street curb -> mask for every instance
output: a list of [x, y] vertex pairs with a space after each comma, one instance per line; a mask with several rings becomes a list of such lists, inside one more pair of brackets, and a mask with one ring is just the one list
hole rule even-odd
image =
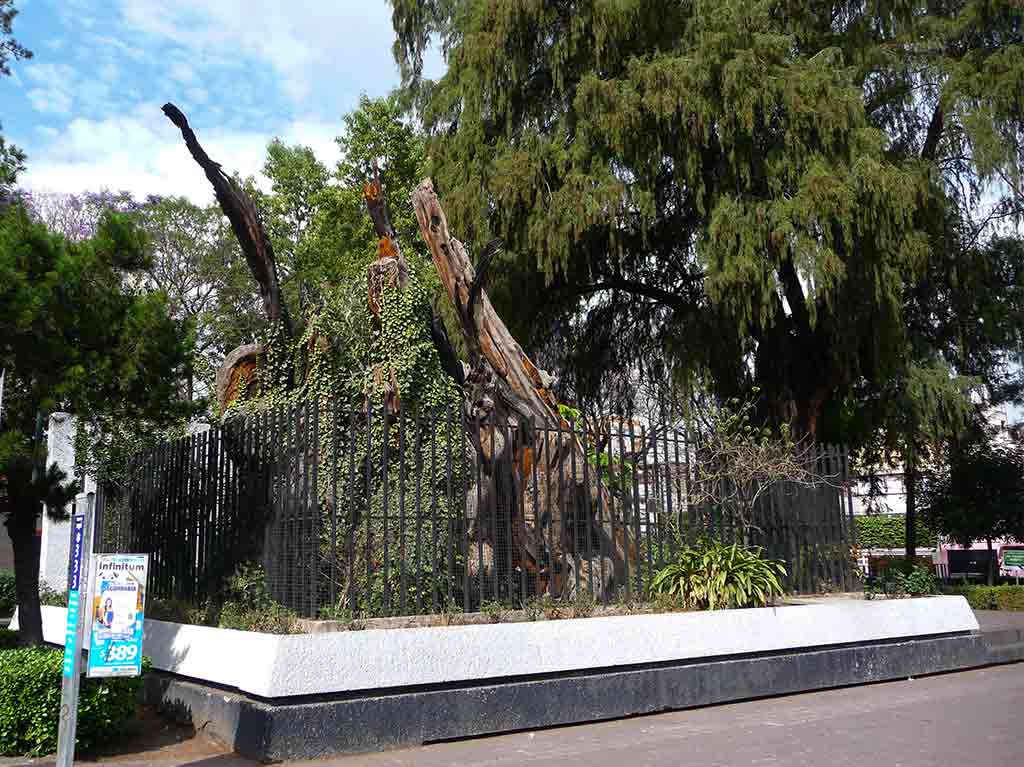
[[1004, 662], [1002, 652], [993, 654], [983, 636], [975, 632], [748, 656], [739, 656], [557, 674], [510, 680], [481, 680], [477, 682], [336, 695], [265, 700], [162, 673], [147, 675], [146, 698], [177, 718], [215, 736], [245, 756], [263, 761], [315, 758], [420, 745], [427, 742], [602, 720], [961, 670]]

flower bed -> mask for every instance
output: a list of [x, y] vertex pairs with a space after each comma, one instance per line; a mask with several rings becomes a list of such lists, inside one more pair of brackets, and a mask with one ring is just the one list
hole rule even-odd
[[[876, 602], [845, 599], [823, 600], [819, 603], [774, 607], [439, 627], [275, 635], [147, 620], [144, 649], [155, 668], [266, 698], [326, 694], [506, 678], [794, 650], [837, 645], [977, 631], [979, 625], [961, 596]], [[48, 606], [43, 610], [46, 640], [60, 643], [63, 638], [64, 610]]]

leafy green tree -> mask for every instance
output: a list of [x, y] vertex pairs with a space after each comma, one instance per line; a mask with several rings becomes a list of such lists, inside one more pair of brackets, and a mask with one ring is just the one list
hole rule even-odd
[[426, 260], [426, 253], [420, 241], [419, 231], [409, 200], [412, 191], [421, 179], [425, 163], [423, 139], [403, 116], [399, 103], [393, 98], [370, 99], [363, 95], [358, 107], [344, 117], [344, 132], [336, 139], [343, 156], [333, 172], [333, 183], [325, 187], [310, 230], [308, 264], [310, 279], [337, 285], [365, 277], [366, 269], [377, 253], [377, 238], [367, 214], [363, 195], [364, 187], [374, 176], [374, 165], [379, 172], [387, 207], [404, 253]]
[[138, 203], [128, 191], [114, 192], [102, 188], [99, 192], [65, 193], [37, 192], [29, 190], [19, 190], [19, 198], [34, 219], [44, 224], [51, 233], [60, 235], [72, 241], [77, 241], [94, 236], [104, 213], [111, 211], [129, 213], [138, 209]]
[[945, 446], [980, 417], [977, 411], [1021, 396], [1021, 370], [1018, 362], [1024, 325], [1024, 241], [999, 235], [978, 243], [978, 229], [946, 216], [935, 221], [932, 253], [925, 274], [906, 289], [904, 307], [908, 343], [903, 373], [881, 382], [867, 382], [857, 390], [858, 422], [845, 429], [861, 446], [861, 469], [899, 466], [904, 474], [907, 504], [906, 561], [911, 562], [916, 554], [916, 524], [919, 475], [929, 462], [946, 460]]
[[910, 360], [902, 376], [890, 379], [887, 386], [875, 388], [867, 387], [868, 391], [859, 403], [861, 415], [872, 431], [857, 441], [861, 444], [858, 464], [861, 471], [875, 472], [881, 469], [900, 468], [903, 476], [906, 506], [905, 517], [905, 561], [910, 568], [916, 557], [920, 477], [922, 472], [929, 464], [942, 460], [948, 440], [956, 438], [976, 415], [970, 393], [976, 381], [955, 374], [941, 358]]
[[166, 295], [141, 289], [139, 275], [148, 265], [144, 235], [123, 215], [106, 213], [93, 237], [74, 242], [53, 233], [30, 218], [22, 206], [13, 204], [0, 216], [0, 367], [6, 371], [3, 420], [0, 429], [0, 473], [3, 477], [4, 504], [1, 508], [13, 545], [22, 639], [35, 643], [42, 641], [38, 588], [38, 559], [34, 544], [35, 523], [44, 502], [49, 514], [62, 515], [64, 502], [76, 490], [47, 459], [43, 427], [48, 413], [62, 409], [84, 418], [116, 410], [128, 419], [169, 422], [181, 417], [176, 388], [189, 360], [188, 328], [171, 317]]
[[[13, 0], [0, 0], [0, 76], [7, 76], [11, 75], [10, 62], [32, 57], [32, 52], [20, 45], [12, 36], [13, 21], [18, 12], [14, 7]], [[9, 144], [0, 135], [0, 203], [6, 198], [13, 187], [17, 176], [24, 168], [25, 155], [18, 147]]]
[[[529, 346], [579, 339], [562, 363], [579, 371], [607, 362], [642, 373], [652, 352], [669, 355], [677, 369], [706, 381], [724, 398], [759, 385], [766, 411], [801, 434], [818, 435], [859, 385], [884, 389], [906, 373], [905, 291], [925, 274], [947, 217], [974, 230], [973, 209], [983, 193], [995, 195], [1007, 216], [1019, 215], [1023, 60], [1020, 4], [1009, 0], [909, 0], [897, 3], [720, 0], [681, 3], [584, 0], [526, 4], [504, 0], [392, 0], [405, 95], [424, 120], [433, 177], [455, 226], [476, 253], [495, 235], [505, 239], [504, 259], [492, 276], [494, 298]], [[436, 83], [422, 80], [423, 53], [433, 43], [446, 53], [447, 71]], [[602, 386], [601, 378], [578, 376], [583, 385]]]
[[329, 171], [315, 156], [311, 148], [303, 146], [288, 146], [276, 138], [269, 144], [263, 172], [272, 182], [271, 194], [258, 196], [262, 205], [265, 223], [277, 257], [282, 281], [282, 288], [293, 307], [293, 315], [299, 318], [310, 303], [311, 291], [315, 290], [316, 272], [310, 263], [310, 248], [307, 235], [315, 217], [322, 206], [329, 179]]
[[217, 206], [200, 207], [182, 197], [151, 197], [135, 211], [133, 218], [148, 236], [149, 265], [146, 270], [146, 282], [153, 289], [163, 292], [168, 298], [172, 313], [176, 318], [187, 322], [195, 334], [192, 363], [182, 381], [184, 398], [190, 400], [210, 395], [217, 368], [225, 355], [238, 345], [256, 340], [260, 333], [259, 297], [253, 287], [251, 276], [230, 227]]
[[[962, 545], [969, 546], [976, 540], [986, 540], [990, 552], [995, 538], [1011, 538], [1024, 541], [1024, 454], [1018, 445], [1008, 440], [1001, 440], [980, 426], [976, 426], [951, 447], [948, 462], [941, 463], [939, 469], [926, 474], [922, 497], [926, 519], [938, 530]], [[992, 584], [995, 571], [990, 563], [988, 582]]]

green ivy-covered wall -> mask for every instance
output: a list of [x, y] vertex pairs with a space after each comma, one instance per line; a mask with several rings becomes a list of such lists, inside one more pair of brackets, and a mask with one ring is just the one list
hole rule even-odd
[[[857, 544], [862, 549], [876, 548], [893, 549], [903, 548], [906, 544], [905, 516], [900, 515], [867, 515], [854, 518], [857, 528]], [[917, 544], [922, 547], [930, 547], [934, 545], [936, 538], [936, 533], [926, 524], [918, 518], [916, 525], [916, 532]]]

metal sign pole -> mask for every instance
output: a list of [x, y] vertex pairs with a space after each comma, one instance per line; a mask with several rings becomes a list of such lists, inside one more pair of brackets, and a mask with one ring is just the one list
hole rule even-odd
[[94, 494], [88, 493], [85, 513], [75, 513], [72, 520], [70, 562], [68, 582], [68, 601], [61, 704], [58, 734], [58, 747], [56, 767], [72, 767], [74, 759], [82, 658], [83, 623], [82, 614], [90, 615], [91, 607], [88, 603], [88, 569], [91, 551], [91, 541]]

